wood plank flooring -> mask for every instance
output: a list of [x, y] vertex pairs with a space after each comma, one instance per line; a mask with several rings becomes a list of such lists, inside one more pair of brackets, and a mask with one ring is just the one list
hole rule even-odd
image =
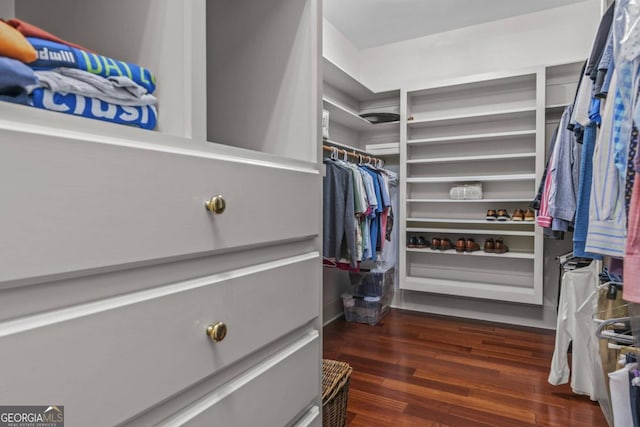
[[574, 395], [568, 385], [552, 386], [547, 381], [554, 344], [554, 332], [544, 331], [437, 316], [392, 309], [389, 315], [378, 325], [370, 326], [337, 320], [324, 328], [324, 358], [346, 361], [353, 367], [346, 425], [353, 427], [386, 427], [413, 426], [436, 427], [525, 427], [536, 426], [559, 427], [606, 427], [607, 423], [598, 404], [590, 401], [588, 397]]

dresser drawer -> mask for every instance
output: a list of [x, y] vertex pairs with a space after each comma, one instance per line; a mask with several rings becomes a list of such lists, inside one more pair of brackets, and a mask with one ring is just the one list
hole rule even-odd
[[299, 413], [320, 395], [320, 347], [319, 332], [313, 331], [295, 343], [270, 357], [232, 381], [213, 391], [198, 401], [158, 425], [165, 427], [183, 426], [202, 427], [218, 426], [233, 427], [259, 426], [264, 427], [282, 427], [289, 424]]
[[[35, 402], [54, 402], [65, 405], [69, 425], [113, 425], [122, 422], [224, 368], [319, 316], [321, 264], [318, 252], [289, 258], [121, 296], [56, 311], [0, 323], [0, 379], [0, 402], [31, 404]], [[213, 342], [206, 334], [207, 327], [216, 322], [226, 322], [228, 335], [221, 342]]]
[[[238, 158], [218, 156], [202, 151], [137, 144], [107, 143], [0, 130], [0, 168], [3, 178], [0, 182], [0, 235], [0, 282], [163, 259], [174, 258], [313, 236], [319, 233], [320, 215], [320, 176], [317, 170], [290, 167]], [[216, 214], [205, 209], [205, 201], [222, 194], [227, 205], [223, 214]]]

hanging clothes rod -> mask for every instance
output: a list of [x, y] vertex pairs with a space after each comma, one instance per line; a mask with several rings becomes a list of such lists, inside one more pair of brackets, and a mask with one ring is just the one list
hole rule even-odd
[[611, 330], [605, 329], [611, 326], [620, 326], [625, 327], [630, 321], [630, 317], [623, 317], [621, 318], [615, 318], [603, 320], [598, 319], [594, 319], [598, 324], [596, 331], [596, 336], [601, 339], [613, 340], [622, 343], [632, 345], [634, 344], [634, 338], [630, 335], [617, 333]]
[[354, 149], [353, 151], [349, 151], [346, 149], [323, 144], [323, 150], [331, 152], [332, 151], [337, 150], [337, 152], [341, 154], [345, 154], [356, 159], [368, 162], [371, 161], [377, 163], [384, 164], [384, 161], [381, 159], [361, 153], [359, 153]]

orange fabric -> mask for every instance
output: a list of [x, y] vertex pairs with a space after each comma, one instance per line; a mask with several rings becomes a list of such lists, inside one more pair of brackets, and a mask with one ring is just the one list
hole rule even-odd
[[0, 56], [3, 56], [19, 60], [25, 63], [31, 63], [37, 59], [37, 54], [35, 50], [21, 33], [11, 26], [4, 22], [0, 21]]
[[80, 49], [85, 51], [94, 53], [93, 51], [84, 47], [64, 40], [32, 24], [26, 22], [19, 19], [10, 19], [6, 22], [20, 32], [25, 37], [34, 37], [43, 39], [55, 42]]

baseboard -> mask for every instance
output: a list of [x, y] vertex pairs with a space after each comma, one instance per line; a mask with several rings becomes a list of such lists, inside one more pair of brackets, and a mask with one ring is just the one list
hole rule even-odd
[[395, 308], [434, 314], [443, 315], [501, 323], [512, 325], [554, 330], [557, 322], [557, 314], [556, 307], [541, 305], [541, 306], [485, 300], [419, 292], [396, 289], [391, 305]]
[[339, 298], [335, 300], [330, 302], [323, 305], [323, 327], [330, 323], [334, 321], [344, 315], [343, 305], [342, 298]]

